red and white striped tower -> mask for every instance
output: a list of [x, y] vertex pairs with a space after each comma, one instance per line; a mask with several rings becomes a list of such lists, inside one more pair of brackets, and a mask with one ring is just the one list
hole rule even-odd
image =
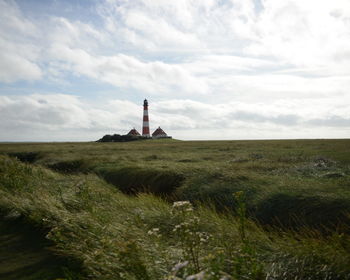
[[144, 101], [143, 108], [144, 106], [143, 113], [143, 121], [142, 136], [146, 137], [150, 137], [149, 121], [148, 112], [148, 102], [146, 98]]

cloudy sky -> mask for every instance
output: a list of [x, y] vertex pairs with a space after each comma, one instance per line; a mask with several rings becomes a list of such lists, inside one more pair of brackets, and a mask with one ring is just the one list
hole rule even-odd
[[54, 1], [30, 0], [0, 0], [0, 141], [90, 141], [112, 133], [125, 134], [133, 127], [141, 131], [143, 98], [148, 98], [151, 132], [160, 125], [168, 134], [179, 139], [264, 139], [297, 138], [350, 138], [350, 0], [107, 0], [58, 0]]

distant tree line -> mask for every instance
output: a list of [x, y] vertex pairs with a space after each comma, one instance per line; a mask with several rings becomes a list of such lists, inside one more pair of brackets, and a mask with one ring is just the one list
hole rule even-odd
[[108, 135], [109, 134], [105, 135], [100, 139], [96, 141], [99, 142], [125, 142], [132, 141], [149, 139], [149, 138], [141, 136], [127, 135], [118, 135], [120, 134]]

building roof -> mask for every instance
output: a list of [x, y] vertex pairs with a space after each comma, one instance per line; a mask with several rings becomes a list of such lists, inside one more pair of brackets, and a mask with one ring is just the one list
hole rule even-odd
[[131, 129], [127, 135], [136, 136], [141, 136], [139, 132], [134, 128], [132, 129]]
[[159, 126], [152, 134], [152, 136], [161, 136], [159, 135], [163, 136], [167, 136], [167, 135]]

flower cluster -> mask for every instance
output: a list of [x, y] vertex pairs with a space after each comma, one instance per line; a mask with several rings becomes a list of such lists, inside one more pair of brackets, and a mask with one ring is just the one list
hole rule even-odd
[[176, 211], [182, 211], [189, 212], [193, 211], [193, 207], [191, 203], [188, 201], [177, 201], [173, 203], [173, 209]]
[[189, 201], [178, 201], [173, 204], [174, 215], [180, 222], [174, 226], [173, 231], [176, 235], [182, 248], [184, 260], [188, 260], [194, 271], [198, 272], [200, 269], [200, 252], [203, 245], [209, 241], [210, 235], [207, 233], [202, 231], [200, 227], [200, 218], [196, 216], [192, 205]]
[[148, 235], [153, 236], [158, 238], [162, 236], [161, 235], [159, 231], [159, 228], [154, 228], [148, 231]]

